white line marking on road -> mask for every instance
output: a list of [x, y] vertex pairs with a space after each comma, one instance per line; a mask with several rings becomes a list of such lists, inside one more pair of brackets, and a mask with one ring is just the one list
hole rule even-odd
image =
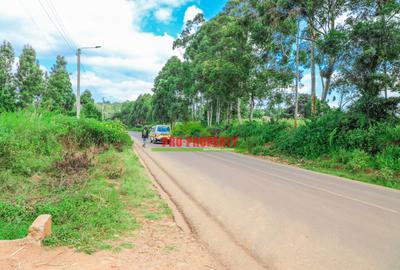
[[312, 189], [322, 191], [330, 194], [336, 196], [346, 199], [350, 200], [373, 207], [386, 211], [397, 214], [399, 214], [400, 213], [396, 210], [392, 209], [372, 203], [362, 200], [348, 196], [332, 191], [323, 188], [317, 187], [284, 177], [266, 172], [266, 171], [262, 170], [243, 164], [231, 161], [231, 160], [216, 155], [212, 155], [208, 153], [204, 153], [207, 155], [211, 155], [214, 158], [220, 159], [235, 165], [240, 165], [240, 166], [249, 168], [249, 169], [258, 171], [264, 174], [266, 174], [270, 176], [277, 177], [285, 181], [298, 184]]

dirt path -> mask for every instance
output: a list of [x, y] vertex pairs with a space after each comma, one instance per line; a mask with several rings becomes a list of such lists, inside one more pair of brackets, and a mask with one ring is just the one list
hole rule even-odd
[[145, 218], [143, 213], [138, 209], [129, 207], [136, 220], [141, 226], [129, 234], [119, 236], [120, 240], [109, 243], [110, 247], [106, 250], [97, 252], [90, 255], [65, 247], [56, 248], [40, 247], [33, 244], [24, 244], [20, 241], [0, 241], [0, 270], [28, 270], [32, 269], [39, 270], [93, 270], [111, 269], [132, 270], [197, 270], [224, 269], [209, 252], [193, 235], [181, 216], [153, 179], [153, 186], [169, 205], [172, 209], [174, 216], [168, 215], [158, 220], [152, 220]]
[[134, 235], [124, 240], [121, 246], [125, 247], [120, 252], [106, 251], [102, 251], [89, 255], [66, 248], [42, 248], [32, 245], [0, 244], [0, 270], [29, 269], [41, 270], [54, 269], [63, 269], [67, 270], [78, 269], [92, 270], [105, 269], [121, 269], [144, 270], [171, 269], [178, 270], [182, 269], [199, 270], [222, 269], [204, 247], [199, 244], [193, 236], [182, 231], [175, 223], [170, 216], [157, 221], [153, 221], [143, 220], [141, 228], [136, 231]]

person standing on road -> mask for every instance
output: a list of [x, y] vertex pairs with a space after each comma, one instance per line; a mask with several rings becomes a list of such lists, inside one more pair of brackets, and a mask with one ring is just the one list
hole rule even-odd
[[142, 131], [142, 137], [143, 143], [143, 147], [146, 147], [146, 142], [149, 137], [149, 132], [147, 127], [145, 126], [143, 130]]

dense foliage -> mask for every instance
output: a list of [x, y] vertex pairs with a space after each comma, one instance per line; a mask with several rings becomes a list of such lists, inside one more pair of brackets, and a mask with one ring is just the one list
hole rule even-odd
[[[129, 147], [132, 142], [123, 125], [118, 122], [102, 122], [92, 119], [84, 119], [78, 120], [74, 117], [63, 116], [57, 113], [25, 111], [2, 113], [0, 117], [0, 239], [12, 239], [24, 237], [30, 224], [40, 214], [51, 214], [53, 222], [52, 235], [45, 243], [49, 245], [68, 245], [90, 253], [104, 246], [103, 240], [109, 240], [124, 231], [139, 226], [126, 207], [141, 207], [141, 211], [151, 214], [151, 218], [155, 218], [166, 213], [167, 208], [161, 204], [160, 199], [150, 187], [148, 179], [137, 158], [131, 151]], [[119, 185], [118, 189], [110, 184], [110, 178]]]
[[153, 118], [152, 98], [150, 94], [145, 94], [140, 96], [133, 102], [128, 101], [122, 104], [120, 112], [114, 114], [114, 118], [120, 119], [124, 124], [130, 127], [142, 126], [147, 123], [151, 123]]
[[[43, 71], [39, 64], [34, 48], [29, 45], [24, 47], [17, 63], [17, 69], [14, 73], [13, 68], [15, 62], [15, 54], [11, 43], [4, 41], [0, 46], [0, 112], [6, 111], [10, 112], [30, 107], [45, 109], [51, 111], [59, 112], [66, 115], [73, 115], [75, 110], [75, 97], [67, 68], [67, 62], [63, 56], [57, 56], [56, 61], [49, 74]], [[101, 119], [101, 113], [96, 107], [89, 90], [86, 90], [81, 97], [82, 113], [83, 117]]]
[[369, 181], [395, 187], [400, 188], [400, 122], [375, 123], [367, 128], [358, 127], [350, 129], [348, 125], [350, 115], [339, 111], [332, 111], [320, 117], [316, 117], [305, 121], [299, 128], [293, 128], [293, 125], [285, 121], [273, 122], [247, 122], [223, 127], [219, 135], [228, 136], [239, 136], [238, 147], [257, 155], [282, 156], [293, 157], [301, 161], [313, 161], [316, 165], [321, 167], [360, 173], [368, 176]]
[[[169, 59], [154, 81], [153, 96], [146, 95], [145, 101], [129, 102], [118, 117], [131, 125], [142, 125], [146, 122], [172, 123], [186, 121], [199, 121], [209, 126], [232, 122], [235, 117], [240, 123], [244, 117], [251, 120], [256, 116], [275, 119], [301, 117], [309, 118], [316, 115], [321, 115], [328, 110], [328, 104], [334, 104], [344, 111], [351, 109], [369, 122], [384, 121], [399, 115], [400, 69], [400, 4], [396, 1], [301, 1], [289, 0], [281, 1], [229, 0], [222, 12], [207, 22], [201, 13], [187, 24], [172, 46], [183, 53], [183, 59], [174, 56]], [[307, 92], [299, 94], [295, 83], [297, 70], [301, 81], [309, 81], [309, 87], [302, 90]]]
[[22, 175], [31, 176], [36, 172], [50, 167], [55, 161], [63, 158], [64, 151], [63, 144], [67, 147], [75, 147], [79, 150], [95, 145], [98, 146], [106, 144], [124, 145], [130, 143], [130, 139], [126, 132], [125, 127], [117, 122], [99, 122], [93, 119], [79, 119], [46, 112], [41, 113], [39, 112], [21, 111], [16, 113], [2, 113], [0, 119], [0, 161], [1, 175], [6, 175], [9, 173], [14, 173]]
[[[167, 123], [172, 125], [174, 134], [180, 136], [207, 135], [239, 136], [239, 147], [255, 154], [288, 156], [300, 160], [318, 161], [322, 167], [374, 175], [385, 183], [398, 183], [400, 161], [399, 157], [400, 73], [400, 3], [396, 1], [346, 1], [316, 1], [276, 0], [268, 1], [246, 0], [230, 0], [218, 15], [207, 21], [201, 13], [187, 22], [182, 32], [175, 41], [173, 47], [183, 52], [183, 58], [173, 57], [169, 59], [155, 80], [153, 91], [146, 115], [148, 122]], [[143, 117], [134, 116], [140, 113], [139, 106], [131, 101], [129, 114], [122, 112], [121, 118], [131, 116], [128, 123], [145, 124]], [[299, 92], [298, 79], [310, 84]]]

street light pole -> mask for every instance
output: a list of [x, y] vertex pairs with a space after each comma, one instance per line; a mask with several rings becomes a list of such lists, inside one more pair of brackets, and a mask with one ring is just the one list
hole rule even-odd
[[103, 101], [102, 104], [102, 120], [103, 122], [105, 118], [104, 114], [105, 116], [105, 99], [103, 96], [102, 101]]
[[84, 49], [94, 49], [101, 48], [101, 46], [96, 46], [94, 47], [82, 47], [77, 49], [77, 89], [76, 104], [76, 108], [77, 112], [76, 112], [78, 120], [80, 117], [81, 104], [80, 99], [80, 61], [81, 51]]
[[76, 103], [77, 109], [76, 107], [77, 113], [76, 111], [78, 120], [80, 117], [81, 102], [80, 101], [80, 58], [81, 50], [79, 47], [77, 50], [77, 92]]

